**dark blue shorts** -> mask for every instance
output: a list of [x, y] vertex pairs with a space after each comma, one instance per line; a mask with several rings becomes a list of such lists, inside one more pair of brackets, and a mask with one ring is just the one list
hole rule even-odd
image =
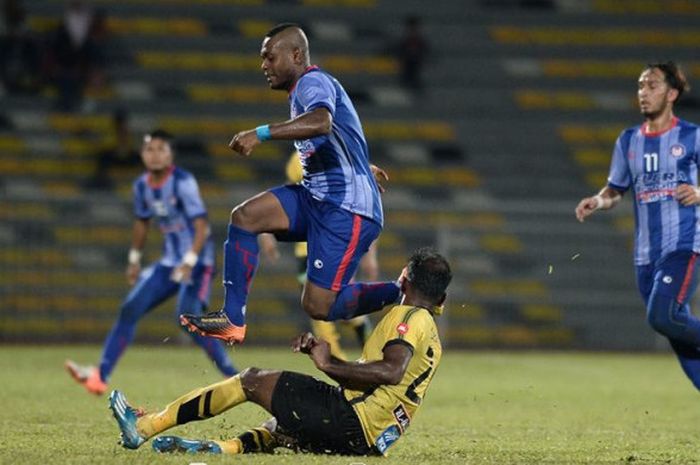
[[699, 255], [691, 251], [675, 251], [661, 258], [654, 264], [636, 266], [638, 287], [646, 306], [648, 305], [652, 292], [669, 297], [683, 305], [693, 296], [697, 283], [697, 274], [700, 263], [697, 259]]
[[308, 245], [307, 268], [307, 279], [318, 286], [338, 292], [353, 276], [361, 258], [381, 232], [381, 226], [371, 219], [352, 213], [333, 204], [315, 199], [308, 190], [299, 185], [288, 185], [274, 188], [270, 190], [279, 200], [289, 219], [290, 224], [288, 232], [276, 234], [279, 241], [306, 241]]

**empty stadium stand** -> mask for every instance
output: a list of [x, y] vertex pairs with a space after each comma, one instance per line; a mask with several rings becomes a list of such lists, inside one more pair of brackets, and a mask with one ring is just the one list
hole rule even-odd
[[[284, 165], [291, 145], [267, 142], [249, 159], [236, 158], [225, 145], [236, 131], [287, 117], [285, 94], [268, 91], [259, 70], [258, 52], [262, 35], [278, 21], [298, 21], [310, 34], [313, 61], [337, 75], [357, 103], [375, 162], [387, 170], [391, 176], [384, 199], [387, 225], [380, 241], [380, 261], [384, 278], [397, 276], [409, 252], [417, 246], [434, 244], [451, 258], [455, 273], [447, 313], [440, 321], [447, 344], [457, 347], [539, 348], [649, 350], [662, 345], [645, 326], [643, 306], [636, 293], [631, 256], [631, 210], [629, 204], [579, 225], [572, 214], [577, 201], [604, 185], [612, 144], [621, 129], [640, 121], [635, 108], [635, 81], [643, 65], [650, 60], [674, 58], [684, 64], [691, 80], [700, 73], [694, 50], [700, 36], [695, 27], [700, 11], [692, 1], [676, 1], [650, 25], [650, 14], [664, 1], [602, 1], [453, 0], [426, 5], [418, 0], [208, 0], [196, 3], [173, 0], [96, 1], [108, 13], [107, 86], [92, 98], [96, 104], [92, 112], [68, 114], [54, 111], [52, 88], [38, 96], [2, 95], [0, 123], [0, 341], [102, 341], [127, 290], [123, 275], [130, 228], [130, 182], [139, 170], [116, 167], [110, 174], [117, 188], [100, 192], [84, 187], [96, 168], [95, 154], [110, 136], [112, 111], [127, 107], [135, 134], [162, 126], [178, 135], [178, 163], [197, 174], [210, 212], [216, 243], [222, 243], [230, 208], [250, 195], [284, 181]], [[249, 310], [249, 343], [285, 343], [306, 323], [300, 307], [291, 249], [285, 248], [279, 264], [263, 263], [252, 289]], [[420, 13], [432, 49], [423, 93], [410, 92], [398, 84], [399, 63], [391, 51], [406, 15]], [[178, 339], [171, 302], [145, 319], [137, 331], [140, 342]], [[64, 5], [58, 0], [26, 2], [31, 30], [43, 35], [55, 27]], [[693, 98], [677, 109], [681, 117], [698, 121], [700, 112]], [[159, 251], [157, 232], [147, 246], [151, 258]], [[215, 285], [211, 303], [216, 308], [222, 300], [222, 288]]]

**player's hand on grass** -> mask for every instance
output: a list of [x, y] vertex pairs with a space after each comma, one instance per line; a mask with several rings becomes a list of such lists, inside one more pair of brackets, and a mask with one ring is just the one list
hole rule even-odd
[[244, 156], [249, 156], [252, 152], [255, 146], [257, 146], [260, 142], [255, 129], [251, 130], [248, 130], [237, 133], [228, 144], [231, 149]]
[[685, 183], [679, 185], [676, 190], [675, 196], [678, 202], [685, 206], [697, 205], [700, 201], [700, 191], [694, 186]]
[[140, 264], [137, 263], [133, 264], [128, 264], [126, 271], [126, 276], [128, 284], [133, 286], [136, 282], [140, 273], [141, 269]]
[[370, 164], [370, 168], [373, 175], [377, 183], [380, 193], [384, 193], [386, 189], [385, 189], [381, 183], [383, 181], [388, 181], [389, 179], [388, 174], [382, 169], [374, 164]]
[[577, 206], [575, 210], [576, 217], [579, 222], [584, 222], [585, 218], [586, 218], [599, 208], [599, 204], [595, 196], [582, 199]]

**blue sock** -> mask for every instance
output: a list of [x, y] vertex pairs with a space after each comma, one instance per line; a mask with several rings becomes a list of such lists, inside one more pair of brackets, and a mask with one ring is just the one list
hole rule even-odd
[[113, 327], [105, 342], [99, 368], [101, 378], [104, 382], [108, 382], [110, 375], [124, 351], [129, 346], [133, 339], [135, 333], [136, 321], [125, 321], [120, 318]]
[[700, 391], [700, 350], [696, 346], [687, 344], [676, 340], [668, 340], [676, 353], [682, 368], [695, 387]]
[[245, 307], [251, 282], [257, 268], [259, 249], [257, 239], [257, 235], [241, 229], [229, 223], [228, 230], [228, 238], [224, 244], [224, 262], [223, 281], [225, 290], [224, 309], [230, 321], [237, 326], [243, 326], [245, 322]]
[[363, 283], [348, 284], [341, 289], [337, 295], [335, 301], [331, 307], [327, 317], [327, 321], [334, 321], [342, 319], [349, 319], [362, 315], [377, 311], [388, 305], [397, 301], [400, 295], [400, 287], [393, 281], [387, 282]]

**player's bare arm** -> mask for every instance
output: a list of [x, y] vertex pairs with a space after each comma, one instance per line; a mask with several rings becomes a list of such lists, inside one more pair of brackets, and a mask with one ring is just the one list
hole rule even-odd
[[575, 209], [576, 217], [580, 222], [584, 222], [585, 218], [586, 218], [598, 210], [605, 210], [610, 209], [617, 205], [623, 196], [623, 192], [617, 190], [606, 185], [596, 196], [587, 197], [581, 200]]
[[696, 205], [700, 204], [700, 190], [695, 186], [688, 184], [684, 184], [679, 185], [676, 190], [675, 196], [677, 201], [684, 206], [689, 206]]
[[365, 363], [343, 361], [331, 356], [328, 342], [316, 338], [310, 333], [305, 333], [293, 342], [293, 351], [307, 353], [313, 361], [316, 367], [343, 386], [355, 389], [362, 389], [370, 386], [381, 385], [396, 385], [401, 381], [412, 355], [412, 351], [406, 346], [402, 344], [392, 344], [384, 348], [382, 360]]
[[200, 253], [210, 234], [210, 225], [206, 218], [200, 217], [193, 220], [194, 231], [194, 235], [191, 248], [187, 253], [180, 264], [174, 269], [171, 277], [174, 281], [179, 282], [189, 283], [191, 280], [192, 271], [197, 262]]
[[129, 250], [128, 264], [126, 272], [127, 282], [131, 285], [135, 284], [141, 270], [141, 254], [146, 242], [150, 221], [147, 219], [136, 219], [133, 224], [132, 231], [132, 238], [130, 252]]
[[241, 155], [249, 156], [257, 145], [265, 140], [271, 139], [286, 140], [308, 139], [314, 137], [327, 134], [331, 132], [332, 124], [332, 117], [328, 109], [321, 107], [300, 115], [284, 122], [270, 124], [266, 127], [267, 134], [263, 135], [265, 131], [261, 132], [262, 127], [240, 132], [233, 137], [229, 144], [230, 148]]

